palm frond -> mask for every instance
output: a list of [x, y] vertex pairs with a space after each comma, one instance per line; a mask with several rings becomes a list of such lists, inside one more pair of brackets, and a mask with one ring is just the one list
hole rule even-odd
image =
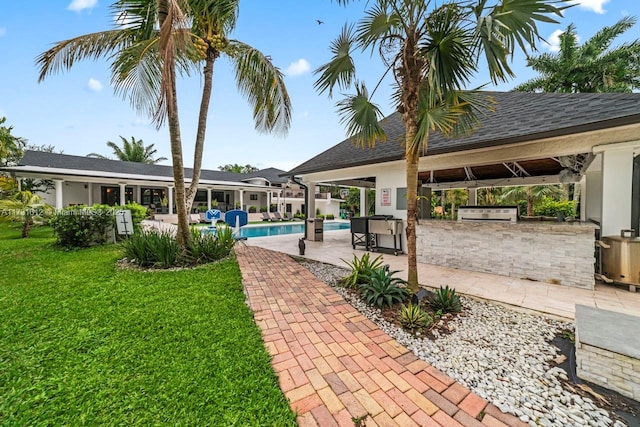
[[600, 55], [609, 48], [613, 40], [635, 25], [637, 19], [632, 16], [625, 16], [613, 25], [604, 27], [600, 30], [586, 42], [583, 45], [583, 52], [589, 56], [596, 57]]
[[426, 39], [421, 45], [421, 53], [429, 65], [428, 74], [428, 79], [433, 90], [442, 91], [458, 90], [466, 86], [477, 69], [473, 49], [473, 32], [464, 28], [464, 21], [466, 16], [460, 8], [455, 5], [447, 4], [435, 10], [430, 14], [426, 24]]
[[323, 65], [315, 70], [313, 74], [321, 74], [313, 86], [318, 92], [322, 93], [328, 90], [330, 98], [336, 85], [341, 89], [347, 89], [351, 84], [354, 78], [355, 72], [355, 66], [351, 54], [351, 49], [356, 43], [356, 39], [353, 26], [349, 26], [345, 25], [337, 39], [331, 43], [330, 50], [333, 56], [329, 63]]
[[358, 41], [358, 45], [362, 47], [363, 50], [369, 48], [374, 49], [376, 45], [384, 43], [385, 39], [391, 35], [399, 24], [400, 19], [397, 14], [388, 13], [382, 4], [378, 3], [369, 10], [365, 12], [365, 17], [360, 20], [355, 34]]
[[284, 83], [284, 77], [281, 71], [263, 54], [258, 50], [246, 44], [233, 40], [232, 42], [235, 54], [229, 57], [234, 67], [237, 86], [242, 95], [246, 98], [253, 109], [253, 115], [256, 128], [259, 132], [275, 132], [284, 135], [290, 127], [292, 110], [289, 96]]
[[347, 96], [336, 104], [340, 118], [340, 123], [345, 126], [349, 137], [355, 137], [355, 141], [358, 146], [365, 147], [373, 147], [377, 141], [386, 141], [386, 135], [379, 122], [383, 115], [378, 106], [374, 104], [370, 101], [366, 87], [363, 83], [356, 82], [356, 94]]
[[56, 43], [53, 47], [39, 55], [36, 59], [36, 66], [40, 69], [38, 80], [40, 82], [44, 80], [48, 75], [68, 70], [78, 61], [86, 59], [97, 59], [103, 56], [108, 56], [114, 52], [125, 48], [132, 44], [135, 38], [135, 32], [120, 29], [87, 34]]

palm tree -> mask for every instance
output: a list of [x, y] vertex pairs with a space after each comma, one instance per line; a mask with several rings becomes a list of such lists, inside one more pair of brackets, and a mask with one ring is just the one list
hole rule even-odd
[[22, 151], [26, 144], [26, 139], [19, 137], [17, 137], [11, 134], [13, 127], [11, 126], [8, 127], [3, 125], [6, 121], [6, 117], [0, 117], [0, 165], [5, 165], [14, 162], [22, 157]]
[[258, 168], [249, 164], [243, 166], [238, 164], [226, 164], [217, 168], [221, 171], [232, 172], [246, 174], [258, 171]]
[[566, 194], [564, 189], [557, 185], [536, 185], [532, 186], [518, 186], [507, 189], [500, 197], [501, 201], [506, 202], [517, 203], [522, 200], [525, 200], [527, 204], [527, 216], [533, 216], [533, 209], [535, 204], [542, 200], [543, 197], [558, 197]]
[[[141, 139], [137, 140], [132, 136], [130, 141], [129, 141], [121, 135], [122, 148], [112, 141], [108, 141], [107, 144], [113, 151], [114, 155], [121, 161], [125, 161], [151, 164], [155, 164], [168, 159], [165, 157], [153, 158], [157, 151], [152, 143], [146, 147]], [[91, 153], [86, 156], [91, 157], [105, 159], [109, 159], [109, 157], [95, 153]]]
[[9, 198], [0, 199], [0, 221], [14, 221], [22, 223], [22, 227], [21, 236], [24, 238], [28, 237], [35, 218], [39, 218], [43, 215], [45, 207], [41, 203], [41, 197], [26, 190], [21, 191], [17, 191], [17, 186], [14, 180], [2, 180], [0, 183], [0, 193], [6, 192], [11, 194]]
[[567, 93], [588, 92], [629, 92], [640, 88], [640, 39], [611, 49], [612, 41], [636, 24], [636, 18], [628, 16], [623, 18], [610, 27], [604, 27], [582, 45], [579, 45], [575, 27], [572, 23], [560, 37], [560, 50], [556, 53], [547, 53], [527, 59], [527, 65], [541, 75], [515, 87], [514, 91], [537, 92], [563, 92]]
[[427, 151], [430, 131], [440, 131], [447, 134], [470, 131], [476, 122], [475, 113], [489, 109], [492, 101], [475, 92], [462, 92], [476, 70], [479, 58], [483, 53], [492, 82], [505, 81], [514, 75], [507, 60], [518, 45], [522, 50], [527, 45], [535, 47], [535, 42], [540, 39], [536, 25], [538, 21], [551, 22], [550, 14], [561, 15], [561, 8], [554, 6], [559, 2], [552, 0], [498, 1], [493, 5], [487, 5], [487, 0], [453, 0], [440, 3], [430, 0], [377, 0], [368, 2], [369, 9], [356, 26], [346, 26], [331, 46], [332, 60], [315, 71], [319, 76], [314, 87], [320, 92], [327, 92], [331, 96], [336, 85], [344, 91], [354, 86], [356, 92], [336, 104], [341, 120], [350, 135], [363, 147], [385, 139], [385, 134], [378, 121], [381, 117], [380, 109], [371, 101], [375, 88], [370, 95], [364, 83], [356, 80], [354, 62], [351, 56], [353, 50], [377, 52], [386, 68], [396, 81], [392, 102], [402, 115], [405, 128], [405, 151], [407, 198], [407, 215], [408, 281], [413, 292], [418, 289], [416, 243], [418, 164], [421, 154]]
[[[113, 5], [116, 29], [81, 36], [61, 42], [39, 56], [37, 62], [40, 68], [40, 81], [50, 74], [71, 68], [77, 60], [105, 57], [112, 61], [112, 81], [116, 93], [127, 97], [136, 109], [153, 117], [158, 127], [166, 121], [169, 130], [175, 192], [175, 203], [178, 216], [178, 242], [185, 251], [191, 238], [187, 216], [199, 183], [208, 112], [212, 92], [213, 70], [216, 59], [224, 55], [234, 67], [237, 87], [252, 107], [256, 129], [261, 132], [287, 132], [291, 121], [291, 106], [281, 71], [272, 64], [270, 59], [255, 48], [228, 37], [235, 27], [239, 0], [118, 0]], [[203, 88], [196, 134], [192, 182], [187, 190], [185, 183], [183, 155], [177, 104], [176, 75], [199, 72], [202, 65]]]

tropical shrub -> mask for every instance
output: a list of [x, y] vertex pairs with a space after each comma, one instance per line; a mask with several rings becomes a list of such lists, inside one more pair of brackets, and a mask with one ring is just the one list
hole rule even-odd
[[259, 209], [260, 212], [267, 212], [267, 207], [265, 206], [261, 206]]
[[371, 261], [370, 254], [367, 252], [363, 254], [362, 258], [358, 258], [355, 253], [352, 262], [341, 259], [344, 262], [350, 267], [351, 273], [347, 276], [341, 279], [341, 283], [348, 288], [357, 288], [358, 285], [367, 281], [366, 276], [370, 271], [381, 268], [383, 263], [381, 254]]
[[192, 262], [198, 264], [216, 261], [228, 256], [232, 249], [235, 243], [233, 235], [233, 230], [225, 224], [221, 226], [216, 226], [216, 233], [202, 233], [202, 228], [194, 227], [191, 228], [192, 242], [189, 248], [189, 257]]
[[114, 208], [104, 205], [97, 205], [93, 207], [81, 206], [74, 206], [62, 209], [54, 214], [50, 221], [52, 227], [57, 238], [57, 245], [68, 248], [79, 247], [87, 247], [95, 245], [103, 244], [110, 240], [112, 235], [115, 224]]
[[543, 197], [542, 201], [538, 204], [534, 206], [534, 215], [547, 216], [557, 216], [559, 212], [565, 217], [571, 217], [575, 216], [576, 212], [576, 202], [572, 200], [558, 201], [553, 199], [549, 197]]
[[435, 290], [429, 297], [429, 303], [434, 310], [435, 311], [440, 311], [443, 313], [461, 312], [461, 304], [460, 299], [454, 288], [449, 288], [448, 285]]
[[405, 327], [409, 329], [415, 329], [429, 326], [433, 322], [433, 318], [426, 311], [421, 308], [419, 304], [410, 304], [402, 307], [399, 314], [399, 320], [401, 324]]
[[180, 249], [174, 236], [170, 232], [153, 229], [151, 230], [142, 230], [133, 234], [123, 242], [124, 253], [126, 258], [137, 265], [143, 267], [169, 268], [179, 264], [181, 257]]
[[370, 271], [365, 275], [366, 281], [359, 285], [359, 290], [366, 303], [382, 309], [385, 305], [390, 307], [397, 303], [403, 303], [407, 298], [409, 293], [405, 286], [407, 282], [399, 278], [393, 276], [397, 271], [388, 272], [386, 268], [379, 268]]
[[325, 217], [325, 219], [330, 220], [334, 220], [335, 218], [334, 214], [327, 214], [323, 217]]
[[248, 212], [251, 213], [256, 213], [257, 211], [257, 210], [256, 206], [252, 206], [254, 205], [250, 206], [249, 205]]

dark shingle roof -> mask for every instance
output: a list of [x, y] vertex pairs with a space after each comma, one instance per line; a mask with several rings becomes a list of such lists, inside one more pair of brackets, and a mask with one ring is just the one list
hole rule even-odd
[[[173, 178], [172, 166], [147, 164], [141, 163], [112, 160], [70, 155], [27, 150], [17, 166], [30, 167], [45, 167], [50, 168], [85, 171], [90, 176], [92, 171], [129, 175], [144, 175], [150, 177], [160, 177]], [[247, 175], [238, 173], [212, 170], [202, 170], [201, 180], [220, 181], [239, 183], [246, 179]], [[188, 179], [192, 177], [192, 168], [185, 168], [185, 174]], [[271, 169], [266, 170], [271, 174]], [[260, 171], [255, 173], [259, 175]]]
[[268, 180], [271, 184], [282, 183], [286, 183], [287, 179], [280, 176], [286, 172], [276, 168], [268, 168], [262, 170], [243, 175], [243, 180], [246, 180], [254, 178], [263, 178]]
[[[486, 92], [496, 100], [495, 111], [480, 117], [481, 124], [475, 132], [470, 135], [454, 139], [445, 137], [439, 133], [431, 133], [426, 156], [487, 147], [504, 145], [550, 137], [559, 136], [635, 123], [640, 123], [640, 93], [611, 93], [597, 94], [587, 93], [573, 94], [506, 92]], [[379, 142], [372, 148], [359, 148], [354, 143], [354, 138], [347, 139], [287, 172], [289, 176], [404, 159], [404, 126], [400, 113], [394, 113], [379, 122], [387, 134], [387, 142]]]

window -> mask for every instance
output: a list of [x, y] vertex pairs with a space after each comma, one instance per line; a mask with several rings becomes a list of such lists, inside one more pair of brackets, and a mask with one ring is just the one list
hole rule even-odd
[[250, 194], [250, 200], [253, 201], [257, 201], [258, 199], [258, 195], [256, 194]]

